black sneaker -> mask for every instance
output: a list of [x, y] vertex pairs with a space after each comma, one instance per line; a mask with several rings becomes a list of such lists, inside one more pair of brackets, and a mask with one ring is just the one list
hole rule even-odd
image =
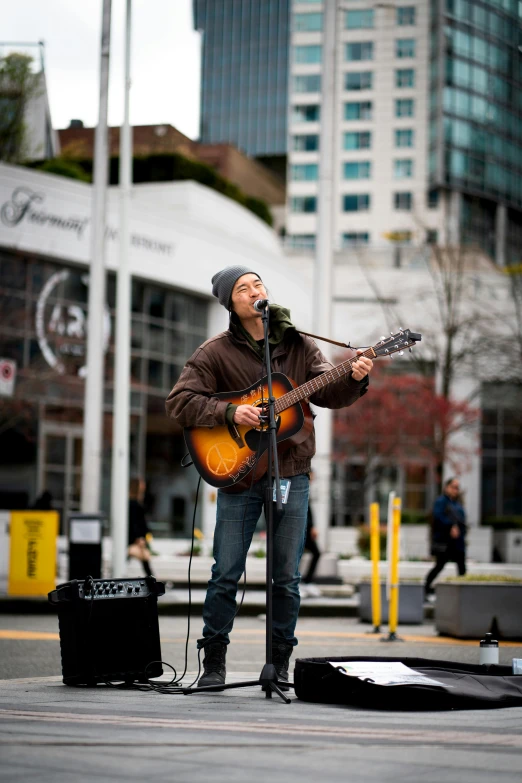
[[205, 657], [203, 663], [204, 671], [203, 675], [199, 678], [198, 687], [224, 685], [226, 674], [226, 657], [227, 645], [220, 642], [214, 642], [204, 647], [205, 653]]
[[[289, 663], [293, 650], [293, 645], [286, 643], [273, 643], [272, 648], [272, 662], [276, 670], [279, 682], [280, 681], [288, 682], [289, 676], [288, 670], [289, 668]], [[286, 686], [280, 686], [282, 691], [288, 691], [290, 687]]]

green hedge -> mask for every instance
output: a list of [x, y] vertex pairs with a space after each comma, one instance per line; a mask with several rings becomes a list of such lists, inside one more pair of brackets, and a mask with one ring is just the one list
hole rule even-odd
[[410, 510], [406, 509], [402, 511], [401, 518], [401, 524], [410, 525], [416, 525], [431, 524], [431, 515], [427, 511]]
[[[244, 194], [238, 187], [220, 175], [210, 166], [174, 153], [175, 154], [162, 154], [133, 158], [133, 183], [163, 182], [192, 180], [219, 192], [243, 206], [270, 226], [274, 223], [268, 205], [263, 201]], [[92, 182], [93, 163], [92, 159], [74, 160], [66, 158], [58, 158], [47, 161], [28, 164], [30, 167], [56, 174]], [[119, 157], [111, 157], [109, 163], [109, 181], [111, 185], [117, 185], [119, 181]]]
[[[360, 525], [357, 540], [357, 545], [361, 556], [370, 559], [370, 528], [366, 525]], [[387, 528], [380, 526], [380, 560], [386, 560], [387, 540]]]
[[476, 582], [485, 583], [509, 583], [522, 584], [522, 578], [501, 574], [468, 574], [458, 577], [447, 577], [442, 581], [446, 583], [463, 583], [463, 584]]
[[84, 168], [78, 163], [74, 161], [62, 158], [56, 158], [47, 160], [38, 166], [38, 169], [44, 172], [79, 180], [86, 182], [91, 182], [92, 178], [90, 174], [86, 172]]
[[492, 526], [494, 530], [503, 530], [522, 529], [522, 516], [516, 515], [507, 515], [505, 516], [497, 516], [485, 517], [482, 521], [482, 525]]

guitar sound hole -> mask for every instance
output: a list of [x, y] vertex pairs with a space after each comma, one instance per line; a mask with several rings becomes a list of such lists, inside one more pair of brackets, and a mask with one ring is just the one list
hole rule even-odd
[[[268, 445], [268, 436], [267, 425], [263, 425], [260, 427], [251, 429], [244, 434], [244, 439], [249, 449], [252, 451], [261, 453], [267, 449]], [[278, 432], [280, 427], [281, 421], [280, 417], [277, 417], [276, 422], [276, 432]]]

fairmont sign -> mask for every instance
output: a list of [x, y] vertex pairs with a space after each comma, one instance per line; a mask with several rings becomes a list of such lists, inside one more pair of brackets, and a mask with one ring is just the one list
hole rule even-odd
[[15, 227], [24, 220], [42, 226], [47, 226], [75, 233], [78, 239], [81, 239], [83, 233], [89, 222], [89, 218], [81, 218], [73, 216], [62, 216], [51, 213], [39, 208], [46, 196], [21, 185], [13, 191], [10, 201], [4, 203], [0, 210], [0, 218], [3, 224], [9, 227]]
[[[75, 234], [79, 241], [83, 238], [85, 230], [90, 222], [89, 218], [70, 215], [66, 216], [49, 212], [41, 207], [46, 197], [43, 193], [35, 191], [25, 186], [20, 186], [14, 190], [9, 201], [5, 202], [0, 208], [0, 220], [6, 227], [15, 228], [24, 221], [41, 227], [55, 229]], [[131, 233], [130, 238], [131, 247], [164, 256], [173, 256], [175, 248], [174, 244], [147, 235]], [[105, 233], [106, 240], [110, 242], [118, 240], [119, 231], [107, 225]]]

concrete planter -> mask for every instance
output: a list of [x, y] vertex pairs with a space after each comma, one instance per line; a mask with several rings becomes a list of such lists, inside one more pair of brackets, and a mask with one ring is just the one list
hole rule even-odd
[[493, 536], [493, 544], [503, 563], [522, 563], [522, 530], [518, 529], [516, 530], [510, 530], [494, 531]]
[[[408, 583], [399, 585], [399, 616], [398, 621], [402, 624], [422, 624], [424, 618], [423, 607], [423, 587], [422, 583]], [[368, 622], [372, 622], [371, 595], [371, 584], [363, 581], [359, 586], [360, 597], [359, 616], [362, 621]], [[388, 623], [388, 603], [386, 599], [386, 588], [383, 583], [381, 586], [381, 619], [383, 623]]]
[[460, 638], [482, 638], [486, 632], [493, 631], [502, 639], [522, 639], [522, 583], [466, 582], [464, 583], [440, 583], [436, 587], [435, 624], [439, 633]]

